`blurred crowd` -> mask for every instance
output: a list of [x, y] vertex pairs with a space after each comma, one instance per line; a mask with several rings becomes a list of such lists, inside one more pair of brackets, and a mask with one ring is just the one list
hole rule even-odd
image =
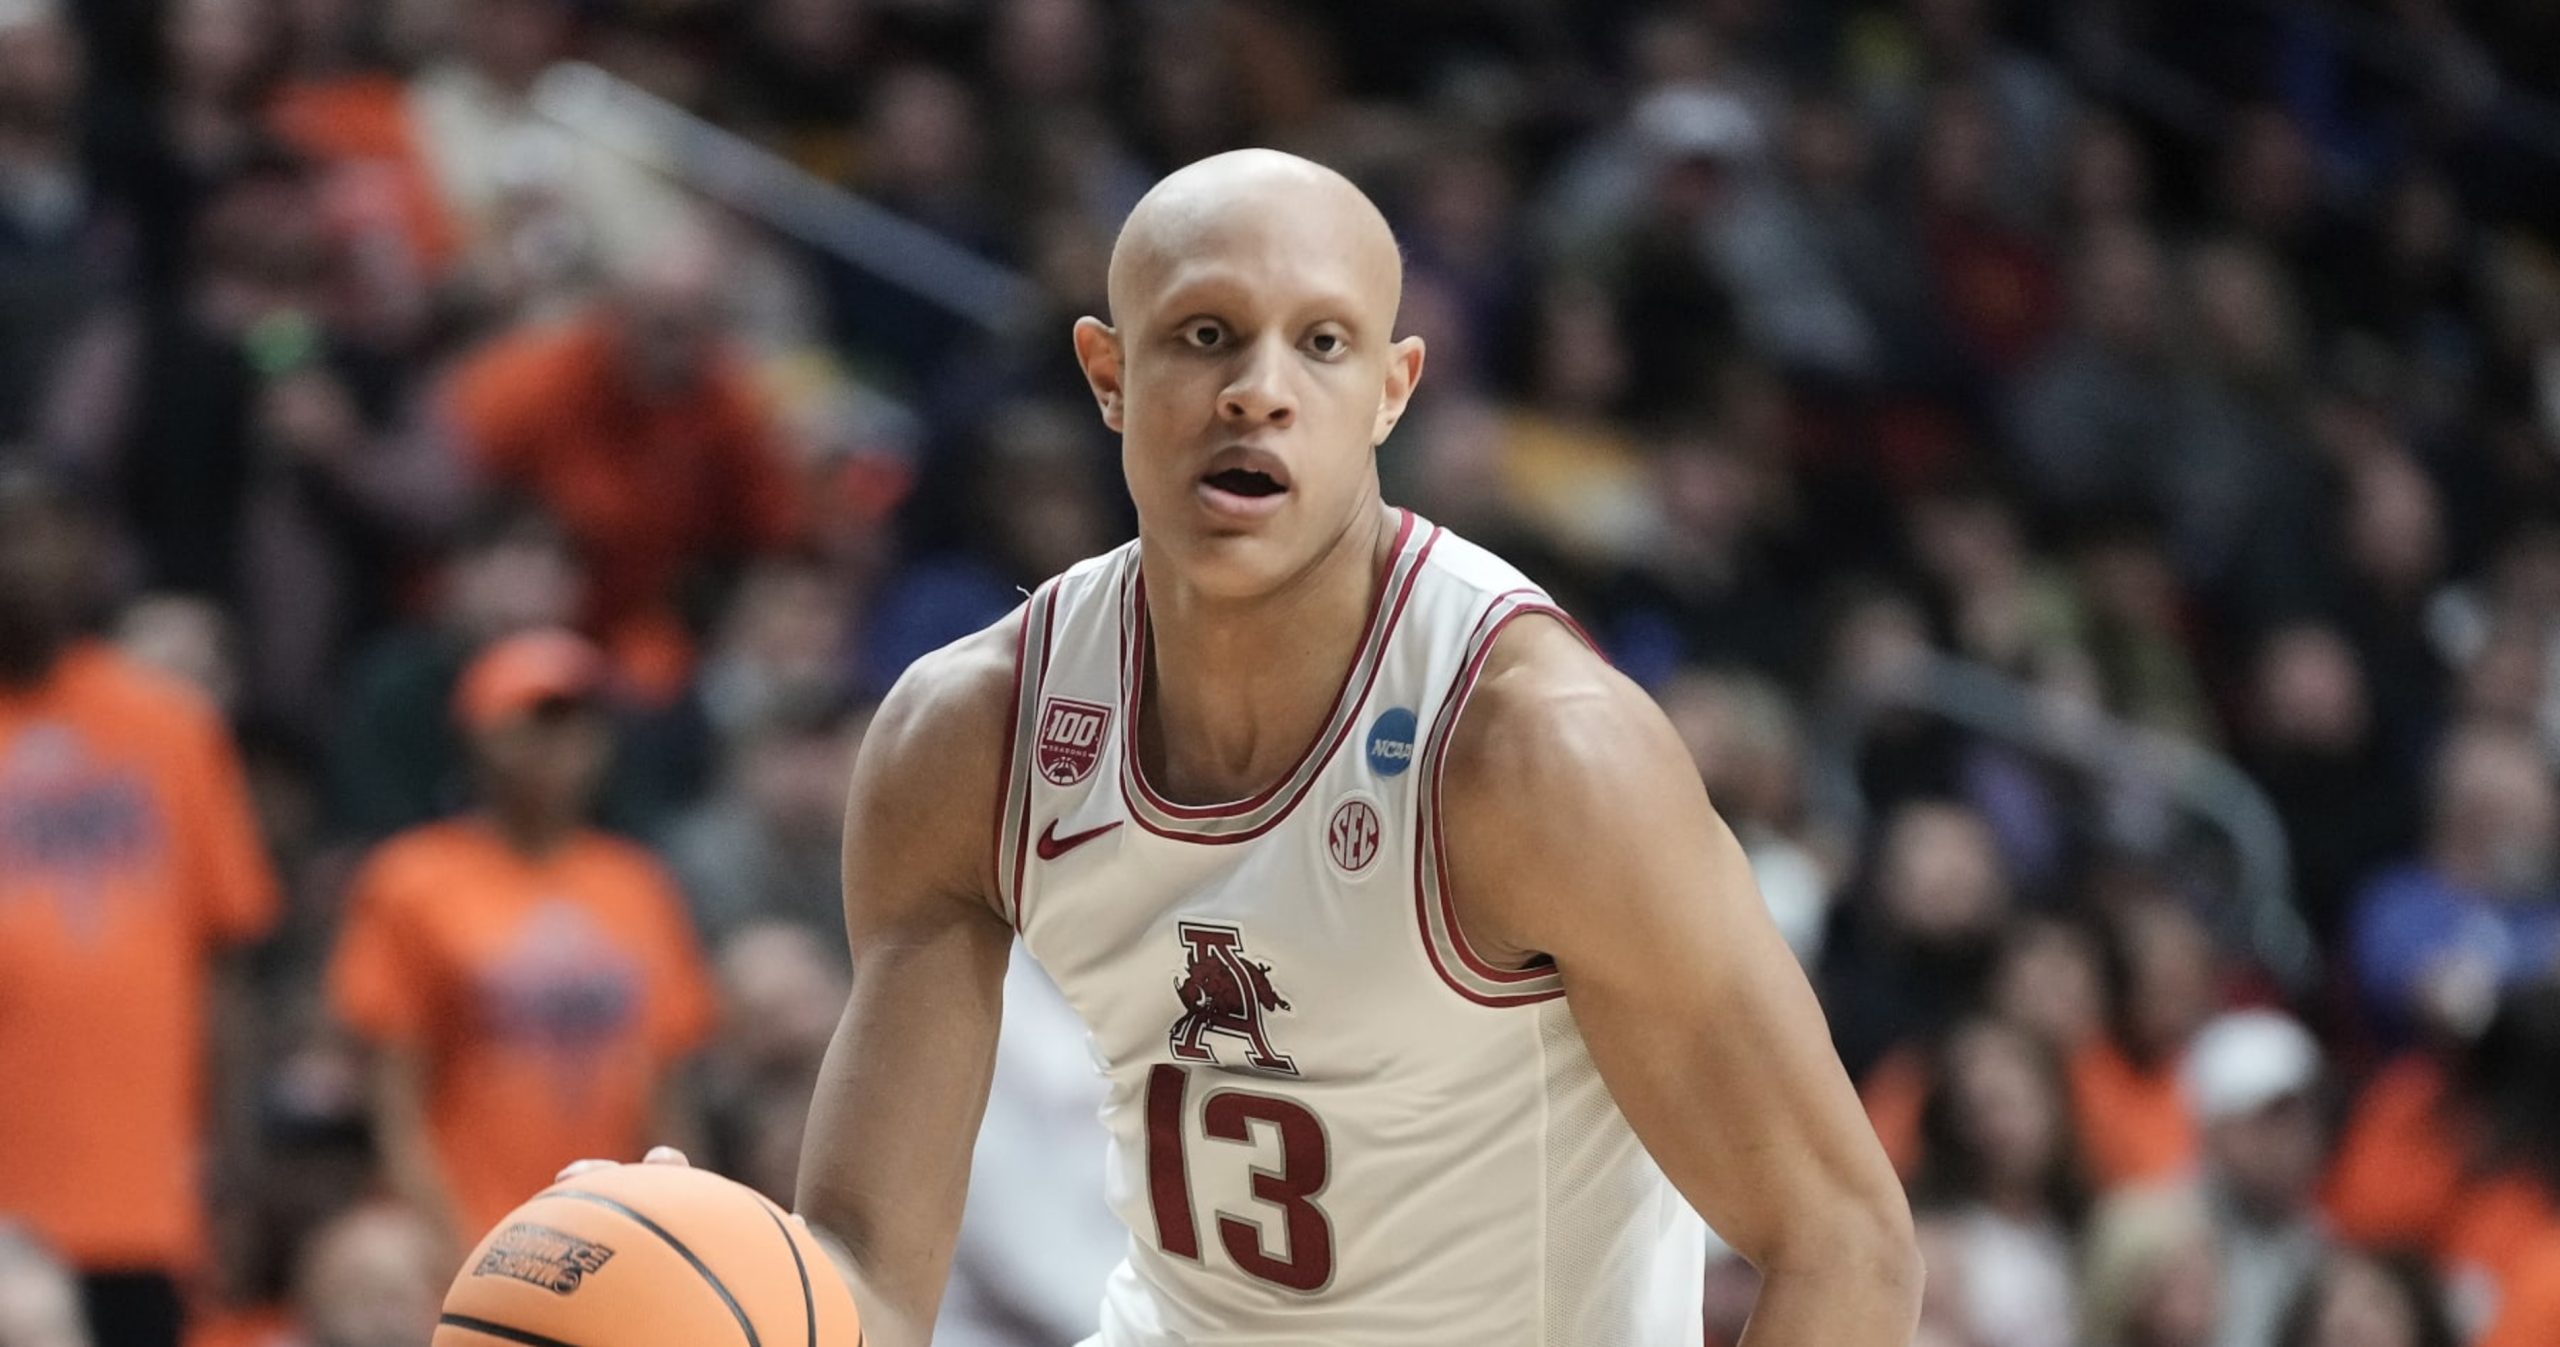
[[[836, 820], [865, 709], [916, 655], [1003, 616], [1027, 587], [1133, 527], [1066, 335], [1102, 296], [1113, 231], [1155, 175], [1210, 151], [1271, 144], [1338, 166], [1378, 197], [1407, 251], [1404, 327], [1429, 340], [1428, 379], [1381, 463], [1389, 497], [1496, 548], [1550, 587], [1674, 718], [1806, 970], [1921, 1219], [1930, 1347], [2521, 1347], [2560, 1339], [2560, 254], [2560, 11], [2521, 0], [372, 0], [0, 0], [0, 1347], [420, 1347], [460, 1250], [563, 1161], [665, 1141], [787, 1200], [811, 1077], [845, 995]], [[1008, 1049], [979, 1162], [1058, 1202], [974, 1196], [949, 1339], [992, 1345], [1072, 1341], [1112, 1247], [1087, 1185], [1081, 1048], [1035, 971], [1016, 968]], [[1021, 305], [974, 311], [808, 236], [738, 154], [771, 156], [1018, 272]], [[582, 69], [736, 138], [676, 178], [570, 116]], [[1729, 1257], [1710, 1276], [1710, 1339], [1737, 1335], [1752, 1274]], [[2011, 710], [1965, 715], [1957, 684]]]

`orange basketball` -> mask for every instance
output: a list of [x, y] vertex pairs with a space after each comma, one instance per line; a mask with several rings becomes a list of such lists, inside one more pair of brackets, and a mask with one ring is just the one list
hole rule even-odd
[[446, 1296], [433, 1347], [858, 1347], [857, 1311], [845, 1283], [807, 1229], [755, 1191], [705, 1170], [643, 1163], [595, 1171], [547, 1189], [512, 1212], [473, 1250]]

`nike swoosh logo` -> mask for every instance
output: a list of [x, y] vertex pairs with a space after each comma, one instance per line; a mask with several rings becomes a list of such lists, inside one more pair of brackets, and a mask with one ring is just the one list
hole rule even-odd
[[1056, 835], [1057, 820], [1052, 819], [1036, 842], [1036, 853], [1042, 861], [1053, 861], [1080, 846], [1120, 827], [1122, 821], [1115, 821], [1063, 837]]

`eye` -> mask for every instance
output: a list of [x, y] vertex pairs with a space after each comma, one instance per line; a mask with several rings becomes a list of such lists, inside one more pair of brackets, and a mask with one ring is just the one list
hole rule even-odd
[[1306, 341], [1307, 348], [1319, 357], [1330, 358], [1343, 354], [1348, 348], [1347, 340], [1342, 334], [1331, 331], [1319, 331], [1309, 336]]
[[1214, 349], [1223, 344], [1226, 335], [1222, 326], [1212, 321], [1200, 320], [1187, 325], [1183, 331], [1183, 341], [1196, 349]]

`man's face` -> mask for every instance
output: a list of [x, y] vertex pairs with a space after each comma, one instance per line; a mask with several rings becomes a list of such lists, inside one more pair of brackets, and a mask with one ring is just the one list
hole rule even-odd
[[1193, 211], [1157, 230], [1156, 242], [1113, 288], [1115, 329], [1080, 323], [1077, 346], [1111, 426], [1123, 434], [1123, 468], [1151, 554], [1171, 557], [1184, 583], [1219, 598], [1267, 595], [1311, 568], [1378, 506], [1374, 448], [1403, 409], [1421, 365], [1419, 340], [1394, 341], [1394, 256], [1340, 211], [1248, 199]]
[[503, 804], [557, 814], [582, 814], [591, 799], [610, 753], [610, 728], [602, 711], [590, 702], [562, 699], [547, 702], [506, 723], [480, 730], [472, 738], [489, 772], [491, 787]]
[[2319, 1175], [2323, 1152], [2322, 1130], [2310, 1096], [2297, 1093], [2271, 1103], [2252, 1113], [2212, 1123], [2206, 1130], [2206, 1145], [2216, 1170], [2240, 1202], [2261, 1219], [2283, 1219], [2299, 1213], [2308, 1205]]

